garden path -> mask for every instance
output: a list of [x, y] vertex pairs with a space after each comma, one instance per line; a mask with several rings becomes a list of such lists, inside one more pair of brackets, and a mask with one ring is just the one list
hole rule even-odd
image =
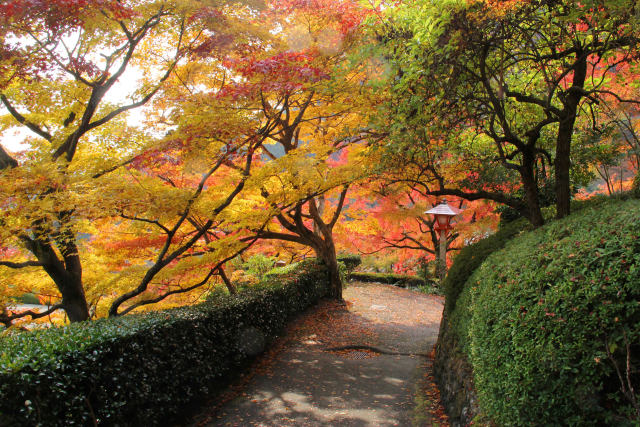
[[284, 426], [417, 426], [448, 425], [431, 374], [432, 350], [436, 340], [443, 307], [443, 298], [382, 284], [356, 282], [348, 285], [344, 292], [345, 304], [326, 300], [293, 321], [279, 340], [223, 398], [219, 398], [186, 424], [190, 426], [255, 426], [259, 427]]

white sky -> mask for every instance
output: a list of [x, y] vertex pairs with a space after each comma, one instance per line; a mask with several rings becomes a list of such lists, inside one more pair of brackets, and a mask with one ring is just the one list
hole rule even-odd
[[[136, 69], [130, 66], [110, 91], [104, 97], [103, 102], [122, 104], [130, 102], [129, 95], [133, 93], [138, 86], [140, 77], [142, 73]], [[11, 152], [21, 151], [29, 148], [29, 145], [24, 143], [25, 139], [30, 136], [35, 136], [37, 135], [16, 121], [16, 126], [8, 129], [4, 132], [0, 134], [0, 144], [7, 150]], [[133, 126], [139, 123], [144, 119], [143, 107], [139, 107], [128, 112], [127, 122]], [[9, 114], [5, 107], [0, 102], [0, 115], [4, 115]], [[23, 114], [27, 111], [19, 111]]]

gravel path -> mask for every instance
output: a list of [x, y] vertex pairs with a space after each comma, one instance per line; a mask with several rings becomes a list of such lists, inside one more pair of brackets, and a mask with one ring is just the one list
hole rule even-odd
[[443, 302], [441, 298], [387, 285], [355, 282], [349, 285], [344, 292], [346, 305], [328, 301], [323, 302], [293, 322], [281, 340], [264, 356], [244, 383], [236, 386], [225, 404], [217, 407], [211, 405], [184, 425], [197, 426], [372, 426], [417, 426], [446, 425], [446, 420], [430, 376], [431, 360], [429, 356], [437, 337]]

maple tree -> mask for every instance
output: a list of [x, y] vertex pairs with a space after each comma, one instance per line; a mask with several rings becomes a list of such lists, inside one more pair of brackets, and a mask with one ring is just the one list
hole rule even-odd
[[300, 52], [288, 52], [237, 61], [233, 64], [245, 79], [229, 90], [245, 96], [243, 109], [256, 111], [265, 120], [272, 120], [275, 126], [262, 134], [268, 135], [268, 140], [262, 148], [263, 164], [255, 172], [249, 181], [257, 187], [263, 203], [263, 211], [275, 219], [264, 228], [252, 228], [259, 239], [285, 241], [312, 248], [317, 256], [327, 265], [331, 279], [331, 297], [342, 299], [342, 285], [338, 269], [333, 231], [343, 209], [350, 183], [367, 175], [358, 154], [364, 148], [361, 142], [375, 136], [363, 130], [365, 122], [360, 107], [370, 101], [362, 90], [357, 70], [341, 68], [342, 59], [356, 35], [357, 26], [363, 15], [355, 3], [331, 1], [299, 2], [274, 2], [274, 19], [282, 25], [284, 37], [290, 47], [302, 43]]
[[[418, 141], [425, 172], [429, 172], [432, 195], [452, 195], [470, 199], [485, 198], [509, 205], [523, 214], [536, 226], [544, 223], [540, 210], [539, 187], [552, 177], [547, 173], [552, 168], [558, 218], [568, 214], [571, 189], [572, 142], [577, 120], [592, 120], [598, 116], [590, 114], [594, 106], [614, 99], [619, 102], [629, 101], [610, 84], [610, 77], [618, 65], [635, 63], [637, 32], [634, 2], [555, 2], [538, 1], [516, 2], [446, 2], [443, 12], [430, 2], [409, 2], [393, 11], [395, 23], [385, 26], [379, 37], [386, 43], [386, 55], [393, 59], [396, 77], [393, 98], [382, 126], [391, 129], [398, 144], [390, 149], [394, 154], [412, 150], [411, 141]], [[453, 182], [445, 168], [454, 164], [469, 170], [465, 177]], [[525, 197], [518, 198], [509, 193], [521, 186]]]
[[[417, 273], [432, 277], [439, 267], [439, 253], [440, 241], [433, 217], [425, 212], [439, 202], [437, 197], [425, 194], [418, 185], [408, 185], [404, 179], [399, 179], [396, 172], [390, 170], [387, 174], [375, 177], [355, 187], [345, 213], [345, 218], [339, 223], [338, 238], [343, 247], [353, 252], [369, 254], [393, 253], [397, 259], [393, 266], [394, 273]], [[452, 254], [462, 246], [467, 245], [493, 231], [497, 224], [492, 204], [484, 201], [466, 202], [449, 198], [448, 203], [454, 206], [463, 208], [463, 212], [454, 219], [455, 227], [447, 232], [447, 253]], [[429, 263], [434, 263], [434, 271], [430, 271]]]
[[[127, 125], [125, 113], [148, 103], [162, 88], [182, 60], [205, 43], [219, 49], [232, 43], [228, 39], [238, 28], [228, 25], [232, 20], [210, 19], [220, 15], [224, 2], [204, 6], [196, 2], [178, 1], [173, 2], [59, 1], [32, 3], [18, 0], [3, 3], [1, 23], [3, 47], [0, 99], [8, 113], [2, 120], [3, 130], [16, 125], [27, 127], [35, 136], [27, 140], [29, 147], [24, 154], [12, 156], [4, 149], [0, 150], [3, 210], [4, 217], [0, 234], [1, 259], [0, 268], [17, 270], [16, 274], [2, 278], [5, 284], [18, 281], [23, 277], [48, 277], [55, 287], [41, 293], [52, 295], [58, 292], [62, 300], [43, 313], [4, 314], [2, 321], [7, 324], [24, 315], [38, 318], [62, 307], [71, 322], [89, 319], [90, 315], [85, 283], [86, 278], [95, 284], [95, 302], [115, 291], [104, 288], [109, 256], [91, 251], [90, 245], [102, 237], [104, 231], [119, 226], [110, 222], [117, 211], [126, 215], [140, 206], [140, 199], [130, 190], [126, 166], [158, 152], [157, 139], [143, 129]], [[168, 242], [177, 237], [181, 214], [167, 230]], [[152, 268], [155, 273], [172, 260], [160, 256]], [[191, 196], [180, 195], [188, 208], [199, 194], [198, 188]], [[122, 93], [124, 80], [136, 83], [126, 96]], [[108, 93], [119, 92], [120, 101], [109, 100]], [[213, 42], [224, 35], [228, 40], [225, 46]], [[93, 261], [83, 269], [82, 258]], [[206, 180], [201, 179], [199, 189], [203, 188]]]
[[[593, 138], [597, 138], [601, 143], [596, 145], [595, 160], [592, 167], [604, 182], [604, 186], [608, 194], [629, 189], [634, 171], [637, 176], [640, 170], [640, 138], [637, 128], [638, 124], [637, 119], [638, 105], [619, 102], [614, 98], [598, 110], [602, 125], [594, 132]], [[634, 69], [624, 64], [617, 69], [611, 84], [616, 84], [616, 92], [623, 93], [626, 99], [638, 99], [637, 88], [625, 83], [633, 78]], [[626, 177], [624, 172], [629, 172]]]

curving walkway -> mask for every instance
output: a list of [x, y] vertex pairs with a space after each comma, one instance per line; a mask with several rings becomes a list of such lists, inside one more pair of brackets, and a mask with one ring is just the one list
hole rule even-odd
[[446, 420], [430, 375], [431, 359], [429, 355], [437, 338], [443, 303], [441, 298], [387, 285], [357, 282], [349, 284], [344, 293], [346, 305], [325, 301], [294, 321], [280, 341], [261, 359], [244, 382], [235, 386], [223, 406], [209, 407], [189, 422], [190, 426], [377, 426], [419, 426], [446, 425]]

